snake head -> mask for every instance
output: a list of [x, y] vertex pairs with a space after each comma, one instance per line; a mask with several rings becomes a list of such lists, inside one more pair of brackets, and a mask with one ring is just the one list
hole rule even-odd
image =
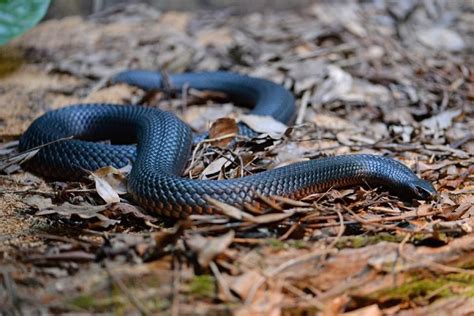
[[424, 180], [418, 179], [415, 180], [408, 183], [408, 187], [410, 196], [412, 198], [423, 200], [431, 200], [433, 199], [437, 196], [437, 192], [433, 185], [429, 182]]

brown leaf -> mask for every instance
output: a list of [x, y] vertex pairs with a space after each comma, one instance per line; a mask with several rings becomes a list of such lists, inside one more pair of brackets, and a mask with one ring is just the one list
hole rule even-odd
[[198, 261], [201, 267], [207, 268], [210, 262], [218, 255], [228, 248], [232, 242], [235, 234], [233, 230], [230, 230], [229, 232], [221, 236], [213, 238], [205, 238], [199, 235], [191, 235], [186, 241], [187, 245], [194, 251], [197, 253]]
[[33, 199], [27, 203], [41, 209], [34, 215], [42, 216], [57, 215], [67, 220], [80, 219], [89, 222], [95, 226], [106, 228], [113, 226], [121, 222], [121, 219], [126, 216], [129, 217], [131, 216], [137, 219], [147, 222], [153, 222], [157, 220], [154, 217], [144, 214], [140, 208], [124, 203], [118, 203], [107, 205], [93, 205], [87, 204], [75, 205], [67, 202], [60, 205], [53, 205], [47, 201], [43, 202], [39, 199]]
[[71, 219], [78, 218], [84, 220], [95, 220], [100, 227], [106, 228], [118, 224], [120, 221], [108, 218], [100, 213], [106, 209], [108, 205], [100, 205], [96, 206], [88, 204], [76, 205], [71, 204], [67, 202], [57, 206], [53, 206], [42, 209], [34, 214], [39, 216], [58, 215], [65, 219]]
[[233, 41], [230, 29], [223, 27], [224, 28], [203, 30], [197, 33], [197, 41], [202, 45], [206, 46], [210, 45], [219, 47], [220, 46], [228, 46]]
[[145, 221], [154, 222], [158, 219], [149, 215], [145, 214], [144, 210], [136, 206], [130, 204], [124, 203], [115, 203], [108, 206], [102, 213], [108, 217], [115, 218], [119, 218], [125, 215], [132, 216], [137, 219]]
[[212, 141], [212, 139], [217, 139], [211, 142], [212, 145], [218, 147], [222, 148], [226, 147], [230, 143], [231, 143], [238, 131], [238, 127], [235, 119], [231, 118], [220, 118], [214, 121], [209, 130], [209, 137]]
[[355, 126], [345, 119], [339, 117], [333, 114], [316, 113], [311, 110], [308, 120], [316, 124], [317, 127], [333, 131], [347, 130], [351, 130], [355, 128]]
[[237, 277], [233, 278], [232, 281], [229, 281], [229, 286], [232, 290], [234, 292], [243, 300], [247, 298], [251, 290], [254, 285], [256, 280], [259, 280], [263, 276], [256, 270], [250, 270], [245, 272]]
[[256, 315], [270, 315], [272, 316], [281, 315], [281, 304], [284, 299], [284, 295], [280, 292], [275, 290], [269, 291], [258, 291], [254, 301], [250, 304], [245, 304], [239, 307], [233, 314], [237, 316]]
[[164, 13], [163, 13], [160, 18], [160, 22], [159, 27], [165, 27], [166, 29], [170, 28], [173, 30], [177, 31], [182, 32], [186, 31], [189, 21], [192, 16], [191, 14], [184, 12], [173, 11], [169, 11]]
[[97, 192], [106, 203], [116, 203], [120, 202], [119, 194], [127, 194], [126, 183], [126, 176], [123, 171], [128, 169], [117, 169], [111, 166], [106, 166], [95, 171], [91, 173], [90, 177], [91, 176], [95, 182]]

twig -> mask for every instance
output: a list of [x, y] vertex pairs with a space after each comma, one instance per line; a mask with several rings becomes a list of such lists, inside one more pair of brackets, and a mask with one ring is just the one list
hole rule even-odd
[[344, 233], [345, 229], [344, 220], [342, 214], [341, 215], [340, 211], [336, 210], [339, 220], [339, 230], [337, 235], [335, 239], [329, 244], [327, 248], [328, 250], [333, 248], [337, 244]]
[[226, 296], [226, 300], [233, 302], [239, 301], [237, 300], [239, 299], [232, 294], [226, 281], [223, 277], [214, 261], [209, 262], [209, 266], [215, 277], [220, 287], [223, 291], [224, 295]]
[[302, 98], [299, 110], [297, 116], [296, 121], [295, 119], [295, 124], [298, 125], [302, 124], [305, 117], [306, 110], [309, 103], [310, 93], [311, 93], [310, 90], [306, 90], [303, 95]]

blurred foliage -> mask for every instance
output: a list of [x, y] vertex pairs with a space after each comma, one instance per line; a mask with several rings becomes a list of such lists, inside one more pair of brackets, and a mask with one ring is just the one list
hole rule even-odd
[[0, 0], [0, 46], [6, 43], [10, 40], [20, 35], [37, 24], [42, 19], [46, 13], [51, 0]]

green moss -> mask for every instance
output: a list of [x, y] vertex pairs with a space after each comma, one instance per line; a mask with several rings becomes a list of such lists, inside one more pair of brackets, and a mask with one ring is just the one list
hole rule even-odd
[[96, 302], [95, 298], [92, 295], [86, 294], [85, 295], [81, 295], [75, 298], [71, 301], [71, 305], [72, 305], [80, 309], [86, 310], [94, 306]]
[[[342, 236], [336, 245], [336, 247], [340, 249], [347, 248], [361, 248], [370, 245], [376, 244], [383, 241], [390, 242], [394, 242], [399, 243], [404, 239], [404, 235], [396, 235], [382, 232], [374, 235]], [[411, 237], [411, 242], [416, 243], [427, 239], [433, 236], [425, 234], [416, 234]], [[435, 239], [446, 242], [448, 238], [445, 234], [439, 234]]]
[[84, 294], [75, 298], [70, 302], [70, 306], [74, 309], [84, 311], [84, 310], [91, 311], [110, 311], [110, 309], [114, 309], [116, 312], [120, 306], [120, 308], [125, 306], [127, 302], [125, 298], [119, 295], [112, 294], [112, 296], [104, 298], [98, 298], [90, 294]]
[[387, 233], [379, 233], [372, 236], [363, 235], [355, 236], [347, 236], [341, 237], [336, 246], [336, 247], [340, 249], [345, 248], [361, 248], [370, 245], [376, 244], [383, 241], [394, 242], [399, 242], [403, 240], [404, 236], [399, 235], [395, 235]]
[[282, 241], [278, 239], [274, 238], [268, 238], [270, 239], [266, 239], [266, 243], [270, 246], [275, 250], [281, 250], [285, 249], [285, 243]]
[[191, 281], [189, 285], [189, 290], [191, 294], [198, 296], [211, 298], [214, 297], [216, 289], [215, 284], [214, 277], [210, 275], [198, 275], [200, 276], [195, 276]]
[[288, 243], [288, 244], [290, 247], [300, 249], [305, 248], [307, 247], [307, 243], [305, 241], [301, 240], [293, 240]]
[[422, 299], [427, 297], [432, 298], [440, 298], [449, 297], [455, 295], [474, 297], [474, 276], [466, 274], [457, 273], [433, 278], [425, 278], [415, 277], [411, 280], [401, 285], [396, 287], [375, 292], [370, 295], [370, 299], [378, 302], [397, 301], [410, 301], [418, 298]]
[[445, 297], [450, 296], [451, 292], [450, 287], [441, 288], [447, 284], [442, 280], [435, 280], [421, 279], [423, 280], [418, 280], [408, 283], [403, 284], [399, 286], [386, 291], [385, 293], [381, 293], [385, 300], [396, 300], [407, 301], [419, 297], [427, 296], [434, 291], [437, 291], [437, 297]]
[[[107, 289], [103, 288], [95, 292], [91, 292], [83, 294], [74, 298], [65, 304], [72, 310], [80, 312], [88, 311], [99, 312], [108, 312], [112, 311], [114, 315], [125, 315], [136, 308], [131, 303], [128, 297], [124, 294], [122, 290], [116, 286]], [[127, 282], [127, 289], [135, 294], [149, 310], [155, 312], [163, 310], [169, 307], [169, 302], [162, 298], [155, 296], [150, 296], [145, 299], [140, 298], [140, 294], [143, 294], [143, 291], [140, 292], [139, 286], [136, 281]]]

